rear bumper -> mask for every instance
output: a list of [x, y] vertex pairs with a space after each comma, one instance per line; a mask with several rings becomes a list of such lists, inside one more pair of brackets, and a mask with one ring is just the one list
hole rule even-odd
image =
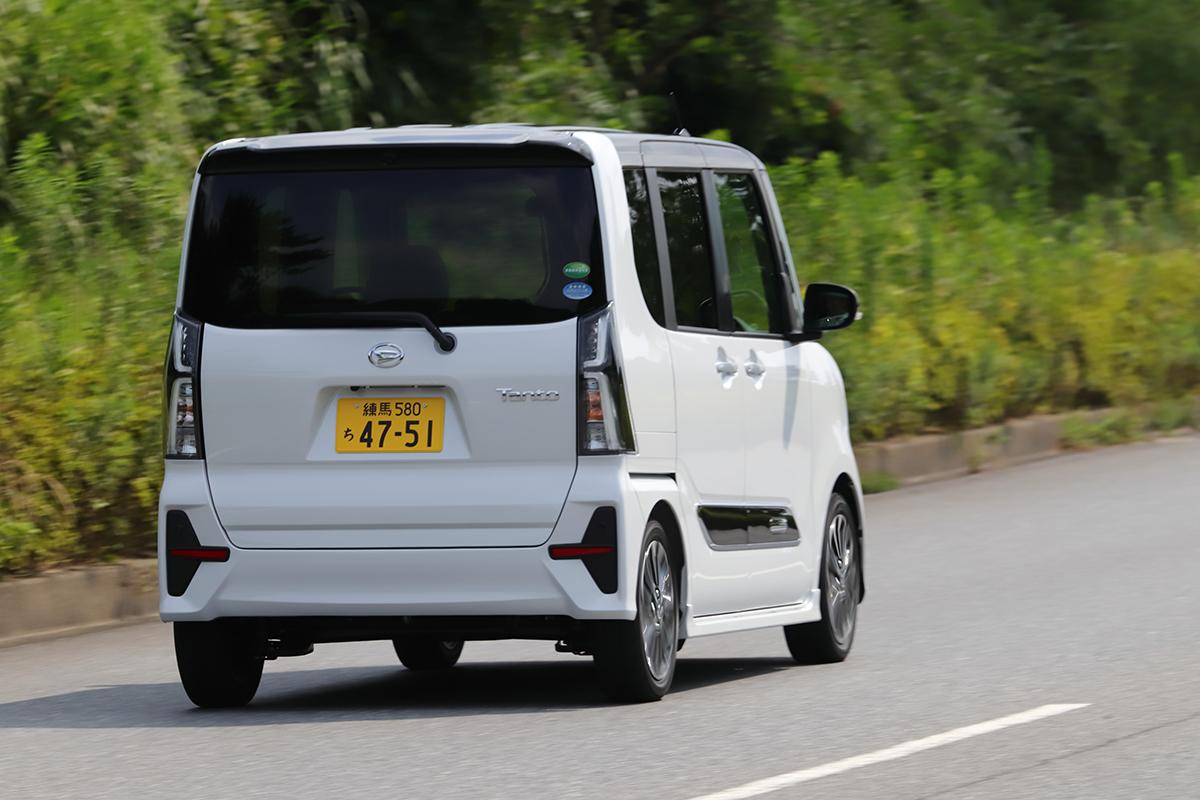
[[[179, 509], [187, 513], [200, 545], [230, 547], [228, 561], [201, 564], [183, 595], [171, 596], [167, 591], [165, 558], [160, 558], [160, 614], [165, 621], [202, 621], [225, 617], [548, 615], [578, 619], [633, 619], [633, 600], [624, 580], [615, 594], [604, 594], [581, 562], [550, 560], [549, 544], [578, 542], [597, 504], [617, 506], [620, 531], [636, 530], [640, 539], [642, 523], [637, 502], [624, 502], [627, 479], [616, 460], [606, 465], [597, 460], [580, 471], [548, 545], [532, 547], [388, 549], [255, 549], [234, 547], [223, 530], [211, 500], [203, 462], [168, 461], [159, 508], [159, 549], [164, 552], [166, 510]], [[621, 534], [617, 550], [624, 561], [640, 543], [623, 546]]]

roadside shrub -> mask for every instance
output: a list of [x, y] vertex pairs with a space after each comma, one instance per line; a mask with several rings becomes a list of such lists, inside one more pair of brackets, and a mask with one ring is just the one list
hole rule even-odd
[[1196, 398], [1189, 397], [1162, 401], [1153, 404], [1147, 418], [1147, 428], [1152, 431], [1169, 432], [1181, 429], [1200, 427], [1200, 402]]
[[858, 438], [872, 439], [924, 430], [971, 427], [1032, 413], [1092, 406], [1127, 405], [1184, 394], [1200, 385], [1200, 179], [1180, 177], [1169, 187], [1151, 187], [1140, 214], [1131, 201], [1091, 199], [1079, 215], [1056, 215], [1023, 195], [1001, 210], [985, 201], [973, 176], [941, 170], [927, 180], [904, 175], [873, 186], [843, 172], [837, 157], [828, 154], [813, 162], [792, 161], [770, 171], [784, 211], [800, 281], [832, 280], [854, 286], [862, 299], [864, 318], [854, 329], [823, 340], [838, 358], [847, 382], [852, 423]]
[[1140, 437], [1147, 424], [1145, 420], [1128, 410], [1122, 409], [1103, 415], [1098, 419], [1090, 419], [1081, 415], [1072, 415], [1063, 421], [1061, 436], [1063, 445], [1070, 449], [1087, 449], [1098, 446], [1119, 444], [1132, 441]]

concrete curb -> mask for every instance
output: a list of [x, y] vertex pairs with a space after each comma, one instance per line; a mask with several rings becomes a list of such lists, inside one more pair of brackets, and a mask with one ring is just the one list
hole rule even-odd
[[1068, 415], [1048, 415], [1014, 420], [1002, 425], [995, 425], [955, 433], [922, 435], [907, 439], [868, 444], [855, 449], [861, 475], [885, 473], [893, 477], [901, 486], [955, 477], [1004, 466], [1009, 466], [1052, 456], [1062, 451], [1061, 438], [1063, 421]]
[[[903, 486], [951, 478], [1047, 458], [1063, 452], [1063, 425], [1068, 419], [1081, 419], [1090, 423], [1096, 423], [1128, 409], [1105, 408], [1015, 419], [997, 425], [946, 434], [932, 434], [863, 445], [854, 448], [861, 476], [886, 474]], [[1200, 417], [1200, 396], [1194, 399], [1196, 417]]]
[[[35, 577], [0, 581], [0, 647], [85, 632], [156, 618], [158, 604], [156, 559], [136, 559], [117, 563], [62, 570]], [[1093, 411], [1031, 417], [962, 432], [928, 435], [864, 445], [855, 449], [862, 476], [887, 473], [901, 486], [955, 477], [1046, 458], [1062, 452], [1063, 421], [1081, 416], [1094, 423], [1114, 413], [1113, 408]], [[1200, 398], [1196, 398], [1199, 417]]]
[[158, 607], [156, 559], [132, 559], [115, 563], [54, 571], [34, 577], [0, 581], [0, 647], [95, 630], [107, 627], [155, 618]]

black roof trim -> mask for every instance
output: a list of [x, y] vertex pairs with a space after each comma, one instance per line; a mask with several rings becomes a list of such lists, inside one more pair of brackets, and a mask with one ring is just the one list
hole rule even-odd
[[591, 166], [592, 159], [580, 149], [542, 143], [486, 144], [475, 142], [443, 142], [436, 143], [363, 145], [333, 145], [310, 147], [260, 148], [235, 145], [212, 150], [201, 161], [198, 170], [201, 174], [220, 174], [281, 171], [377, 170], [386, 169], [445, 168], [515, 166], [535, 167], [552, 166]]

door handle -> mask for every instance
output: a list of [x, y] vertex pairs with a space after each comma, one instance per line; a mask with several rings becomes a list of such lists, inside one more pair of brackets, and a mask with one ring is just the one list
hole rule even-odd
[[730, 360], [718, 360], [715, 364], [716, 371], [723, 377], [730, 377], [735, 376], [738, 372], [738, 367], [736, 363]]
[[756, 361], [749, 361], [745, 366], [746, 375], [752, 378], [758, 378], [765, 374], [766, 370], [765, 366]]

